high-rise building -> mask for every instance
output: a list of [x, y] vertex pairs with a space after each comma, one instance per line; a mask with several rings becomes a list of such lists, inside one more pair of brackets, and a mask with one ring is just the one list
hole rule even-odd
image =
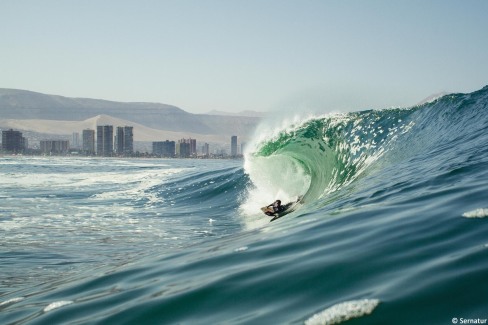
[[210, 144], [206, 143], [202, 146], [202, 155], [208, 157], [210, 154], [209, 145]]
[[189, 144], [189, 156], [196, 156], [197, 152], [196, 147], [196, 139], [188, 138], [190, 139], [183, 139], [179, 140], [183, 143], [185, 143]]
[[191, 138], [187, 139], [183, 139], [179, 140], [177, 145], [176, 148], [176, 152], [177, 156], [186, 158], [189, 157], [196, 157], [197, 153], [196, 146], [196, 139], [192, 139]]
[[176, 147], [175, 141], [173, 141], [165, 140], [167, 141], [155, 142], [152, 143], [153, 147], [153, 154], [157, 156], [164, 157], [175, 157]]
[[95, 153], [95, 130], [89, 129], [85, 129], [82, 133], [83, 141], [83, 145], [82, 149], [85, 154], [89, 154], [90, 155]]
[[231, 139], [231, 155], [232, 157], [236, 157], [238, 153], [237, 150], [237, 136], [232, 136]]
[[100, 156], [112, 156], [113, 152], [113, 144], [114, 140], [113, 133], [113, 126], [111, 125], [106, 125], [104, 126], [97, 126], [97, 155]]
[[27, 147], [27, 142], [26, 138], [23, 137], [21, 132], [19, 131], [15, 131], [12, 129], [6, 131], [2, 131], [2, 150], [7, 152], [14, 153], [20, 153], [24, 151]]
[[196, 139], [191, 139], [190, 137], [189, 141], [190, 145], [190, 155], [196, 157], [197, 153]]
[[75, 149], [79, 149], [80, 147], [80, 134], [77, 132], [73, 132], [72, 135], [71, 148]]
[[133, 127], [131, 126], [127, 126], [123, 127], [117, 127], [115, 139], [116, 149], [117, 154], [120, 155], [129, 155], [133, 154]]
[[115, 137], [115, 150], [118, 155], [122, 155], [124, 152], [124, 131], [123, 127], [117, 127]]
[[68, 153], [69, 147], [69, 141], [67, 140], [41, 140], [40, 143], [40, 149], [42, 153], [47, 154], [64, 154]]
[[176, 145], [176, 156], [180, 157], [181, 158], [189, 158], [191, 155], [191, 140], [193, 139], [180, 139]]
[[134, 150], [134, 142], [133, 138], [134, 136], [133, 131], [133, 127], [131, 126], [125, 126], [124, 129], [124, 152], [128, 155], [129, 155], [133, 154]]

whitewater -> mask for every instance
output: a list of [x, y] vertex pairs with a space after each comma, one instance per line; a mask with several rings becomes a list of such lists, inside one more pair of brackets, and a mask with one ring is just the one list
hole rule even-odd
[[[417, 107], [302, 116], [258, 127], [243, 160], [117, 159], [0, 156], [0, 324], [419, 324], [450, 324], [466, 320], [481, 321], [488, 319], [486, 274], [488, 257], [488, 87], [469, 94], [450, 94]], [[287, 202], [302, 196], [302, 202], [295, 211], [272, 223], [259, 209], [277, 199]]]

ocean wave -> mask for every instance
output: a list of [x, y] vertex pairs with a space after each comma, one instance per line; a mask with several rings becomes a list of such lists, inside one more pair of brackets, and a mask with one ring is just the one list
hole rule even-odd
[[244, 167], [251, 180], [252, 185], [249, 190], [248, 201], [242, 206], [249, 214], [266, 204], [278, 199], [284, 202], [294, 201], [301, 196], [306, 204], [319, 200], [355, 181], [388, 151], [400, 136], [410, 131], [415, 123], [409, 116], [416, 110], [392, 109], [383, 111], [368, 111], [355, 113], [327, 115], [303, 119], [281, 129], [272, 131], [269, 138], [260, 136], [247, 153]]
[[479, 117], [488, 103], [488, 87], [470, 94], [451, 94], [421, 105], [409, 108], [394, 108], [382, 110], [373, 110], [289, 119], [276, 127], [267, 124], [265, 128], [259, 128], [247, 149], [244, 168], [252, 183], [248, 190], [248, 199], [242, 206], [243, 214], [252, 215], [253, 211], [259, 211], [259, 207], [279, 199], [285, 202], [294, 200], [297, 196], [303, 196], [306, 205], [317, 202], [356, 181], [366, 172], [378, 172], [392, 165], [407, 161], [417, 156], [423, 156], [441, 153], [440, 149], [456, 145], [457, 141], [466, 141], [460, 137], [469, 138], [469, 134], [478, 135], [486, 126]]

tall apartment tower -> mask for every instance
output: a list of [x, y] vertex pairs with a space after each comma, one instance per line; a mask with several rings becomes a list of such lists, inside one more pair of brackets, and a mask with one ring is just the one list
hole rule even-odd
[[79, 149], [80, 147], [80, 136], [78, 132], [73, 132], [72, 134], [72, 138], [71, 145], [70, 143], [71, 148], [75, 149]]
[[191, 144], [190, 140], [192, 139], [186, 140], [188, 139], [180, 139], [176, 145], [176, 156], [180, 157], [181, 158], [189, 158], [191, 155]]
[[114, 140], [113, 131], [113, 126], [111, 125], [106, 125], [104, 126], [97, 126], [97, 155], [100, 156], [112, 156], [113, 152], [113, 142], [114, 144], [113, 138]]
[[[188, 139], [183, 139], [179, 140], [176, 149], [177, 156], [183, 157], [188, 158], [186, 157], [196, 156], [197, 154], [196, 143], [196, 139], [190, 139], [192, 138]], [[180, 147], [180, 149], [177, 148]]]
[[89, 129], [84, 129], [82, 133], [83, 144], [82, 145], [82, 150], [87, 154], [91, 155], [95, 153], [95, 130]]
[[196, 156], [197, 152], [196, 145], [196, 139], [189, 138], [191, 139], [185, 139], [184, 141], [189, 144], [189, 155], [192, 156]]
[[196, 139], [189, 139], [190, 141], [190, 152], [192, 156], [196, 156], [197, 154], [197, 152]]
[[202, 155], [208, 157], [210, 154], [209, 145], [210, 144], [206, 143], [202, 146]]
[[131, 126], [125, 126], [124, 129], [124, 152], [129, 155], [133, 154], [134, 150], [133, 130], [133, 127]]
[[153, 154], [158, 156], [165, 157], [175, 157], [176, 147], [175, 141], [173, 141], [165, 140], [167, 141], [155, 142], [152, 143], [153, 147]]
[[131, 155], [133, 152], [133, 127], [131, 126], [127, 126], [123, 127], [117, 127], [115, 140], [116, 146], [116, 151], [118, 155]]
[[231, 155], [232, 157], [236, 157], [238, 153], [237, 140], [237, 136], [232, 136], [231, 139]]
[[23, 137], [21, 132], [19, 131], [15, 131], [12, 129], [6, 131], [2, 131], [2, 150], [9, 152], [15, 153], [19, 153], [24, 151], [27, 147], [27, 142], [26, 138]]

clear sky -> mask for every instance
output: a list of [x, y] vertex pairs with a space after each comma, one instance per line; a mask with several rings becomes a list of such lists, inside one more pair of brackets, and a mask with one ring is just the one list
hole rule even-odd
[[214, 109], [235, 112], [243, 110], [273, 111], [282, 108], [305, 108], [324, 110], [355, 110], [396, 106], [411, 106], [431, 94], [441, 92], [470, 92], [488, 85], [488, 1], [484, 0], [359, 0], [355, 1], [301, 0], [177, 0], [170, 1], [156, 0], [65, 0], [0, 0], [0, 88], [15, 88], [73, 97], [84, 97], [123, 101], [146, 101], [172, 104], [193, 113], [203, 113]]

